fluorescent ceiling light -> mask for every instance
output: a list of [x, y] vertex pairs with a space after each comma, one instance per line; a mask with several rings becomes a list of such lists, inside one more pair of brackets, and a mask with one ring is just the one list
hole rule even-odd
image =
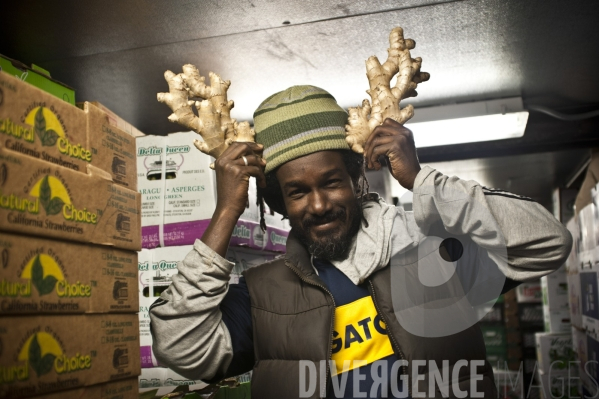
[[415, 115], [406, 126], [414, 133], [415, 143], [418, 148], [425, 147], [515, 138], [523, 136], [528, 118], [528, 112], [523, 110], [521, 98], [508, 98], [506, 99], [433, 107], [416, 109]]

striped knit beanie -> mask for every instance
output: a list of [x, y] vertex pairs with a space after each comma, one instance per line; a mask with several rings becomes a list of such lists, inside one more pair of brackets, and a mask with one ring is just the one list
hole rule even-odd
[[272, 171], [284, 163], [318, 151], [339, 149], [350, 150], [345, 138], [345, 127], [348, 117], [347, 113], [339, 106], [332, 95], [320, 88], [312, 86], [294, 86], [273, 95], [262, 102], [254, 114], [255, 141], [264, 146], [263, 156], [266, 161], [265, 173]]

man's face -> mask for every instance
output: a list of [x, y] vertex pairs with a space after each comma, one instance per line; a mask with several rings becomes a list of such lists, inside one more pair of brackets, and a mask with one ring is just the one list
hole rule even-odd
[[355, 192], [355, 188], [343, 162], [342, 155], [336, 151], [320, 151], [288, 162], [279, 167], [276, 173], [277, 178], [280, 184], [287, 213], [294, 232], [314, 256], [326, 259], [342, 259], [346, 256], [352, 239], [359, 229], [362, 216], [361, 208]]

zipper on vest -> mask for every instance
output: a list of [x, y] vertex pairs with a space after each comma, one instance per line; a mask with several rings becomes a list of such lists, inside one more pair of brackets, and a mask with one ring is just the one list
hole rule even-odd
[[330, 366], [330, 361], [332, 357], [332, 339], [334, 330], [334, 326], [335, 310], [336, 306], [334, 298], [331, 292], [324, 285], [309, 281], [303, 277], [301, 273], [292, 265], [285, 259], [285, 265], [291, 269], [301, 280], [308, 284], [319, 287], [329, 294], [332, 300], [334, 307], [331, 321], [331, 325], [328, 344], [329, 352], [329, 356], [326, 362], [326, 371], [325, 378], [326, 376], [325, 396], [321, 398], [326, 398], [327, 393], [329, 388], [330, 372], [329, 368]]
[[[387, 328], [387, 332], [393, 347], [402, 360], [407, 360], [405, 356], [401, 350], [396, 340], [391, 331], [390, 325], [385, 318], [383, 313], [380, 309], [377, 302], [376, 297], [374, 286], [371, 280], [368, 279], [370, 286], [370, 290], [374, 305], [377, 312], [385, 324]], [[410, 377], [408, 373], [408, 367], [402, 365], [402, 369], [407, 376], [408, 392], [410, 399], [412, 396], [412, 392], [411, 388]]]

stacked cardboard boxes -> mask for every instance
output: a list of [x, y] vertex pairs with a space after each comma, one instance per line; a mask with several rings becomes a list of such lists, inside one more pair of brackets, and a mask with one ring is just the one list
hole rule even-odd
[[579, 377], [578, 368], [575, 361], [575, 355], [572, 343], [572, 336], [569, 332], [565, 334], [545, 333], [536, 333], [536, 342], [538, 365], [536, 379], [541, 388], [542, 397], [546, 398], [561, 397], [578, 397], [579, 388], [578, 383]]
[[138, 317], [138, 298], [135, 294], [137, 251], [141, 248], [140, 227], [140, 196], [135, 190], [135, 145], [131, 136], [117, 129], [103, 130], [105, 118], [90, 108], [82, 110], [5, 73], [0, 72], [0, 220], [0, 248], [2, 267], [0, 271], [0, 364], [3, 378], [0, 382], [0, 397], [111, 397], [134, 398], [137, 393], [136, 376], [140, 374]]
[[[139, 378], [140, 392], [155, 391], [155, 395], [163, 395], [171, 392], [179, 386], [188, 385], [190, 390], [203, 388], [207, 385], [199, 380], [190, 380], [159, 364], [152, 351], [152, 337], [150, 331], [149, 309], [152, 304], [171, 283], [173, 275], [177, 273], [177, 264], [193, 249], [193, 245], [147, 249], [143, 249], [139, 253], [139, 302], [140, 306], [139, 319], [139, 328], [141, 348], [141, 364], [142, 370]], [[227, 253], [227, 259], [235, 264], [230, 277], [229, 284], [237, 284], [242, 272], [250, 268], [274, 259], [275, 254], [267, 252], [235, 247], [231, 247]]]
[[[207, 385], [201, 381], [190, 380], [159, 364], [152, 351], [152, 338], [150, 330], [149, 307], [170, 284], [173, 275], [177, 273], [177, 266], [192, 249], [195, 240], [201, 238], [211, 219], [216, 206], [216, 185], [215, 172], [209, 167], [213, 159], [194, 148], [193, 141], [199, 137], [195, 132], [183, 132], [160, 136], [137, 137], [137, 149], [138, 189], [142, 198], [142, 241], [144, 249], [139, 252], [139, 299], [140, 303], [139, 322], [142, 372], [139, 378], [140, 392], [160, 395], [169, 393], [181, 385], [186, 385], [193, 389], [199, 389]], [[248, 201], [233, 234], [226, 258], [235, 264], [230, 277], [229, 284], [237, 284], [243, 271], [273, 259], [277, 252], [284, 252], [289, 226], [286, 221], [266, 207], [264, 216], [268, 229], [264, 233], [259, 226], [260, 214], [256, 199], [255, 179], [251, 179]]]
[[[142, 196], [142, 236], [144, 248], [151, 248], [169, 246], [192, 245], [206, 230], [216, 206], [216, 179], [214, 171], [210, 167], [212, 159], [195, 148], [192, 142], [200, 136], [193, 132], [183, 132], [162, 136], [148, 136], [137, 138], [137, 154], [138, 188]], [[268, 228], [266, 232], [262, 231], [259, 225], [260, 218], [256, 198], [255, 179], [251, 179], [249, 198], [245, 211], [241, 216], [234, 231], [231, 241], [232, 246], [244, 246], [256, 249], [284, 252], [289, 227], [280, 215], [276, 215], [267, 210], [265, 217]]]
[[574, 368], [579, 379], [578, 390], [589, 397], [595, 396], [599, 391], [599, 372], [597, 366], [597, 360], [599, 360], [599, 307], [598, 292], [599, 248], [599, 214], [597, 206], [598, 202], [598, 186], [590, 190], [590, 203], [585, 204], [577, 199], [577, 203], [585, 206], [577, 210], [577, 215], [566, 224], [573, 237], [574, 244], [566, 265], [571, 332], [575, 357]]

